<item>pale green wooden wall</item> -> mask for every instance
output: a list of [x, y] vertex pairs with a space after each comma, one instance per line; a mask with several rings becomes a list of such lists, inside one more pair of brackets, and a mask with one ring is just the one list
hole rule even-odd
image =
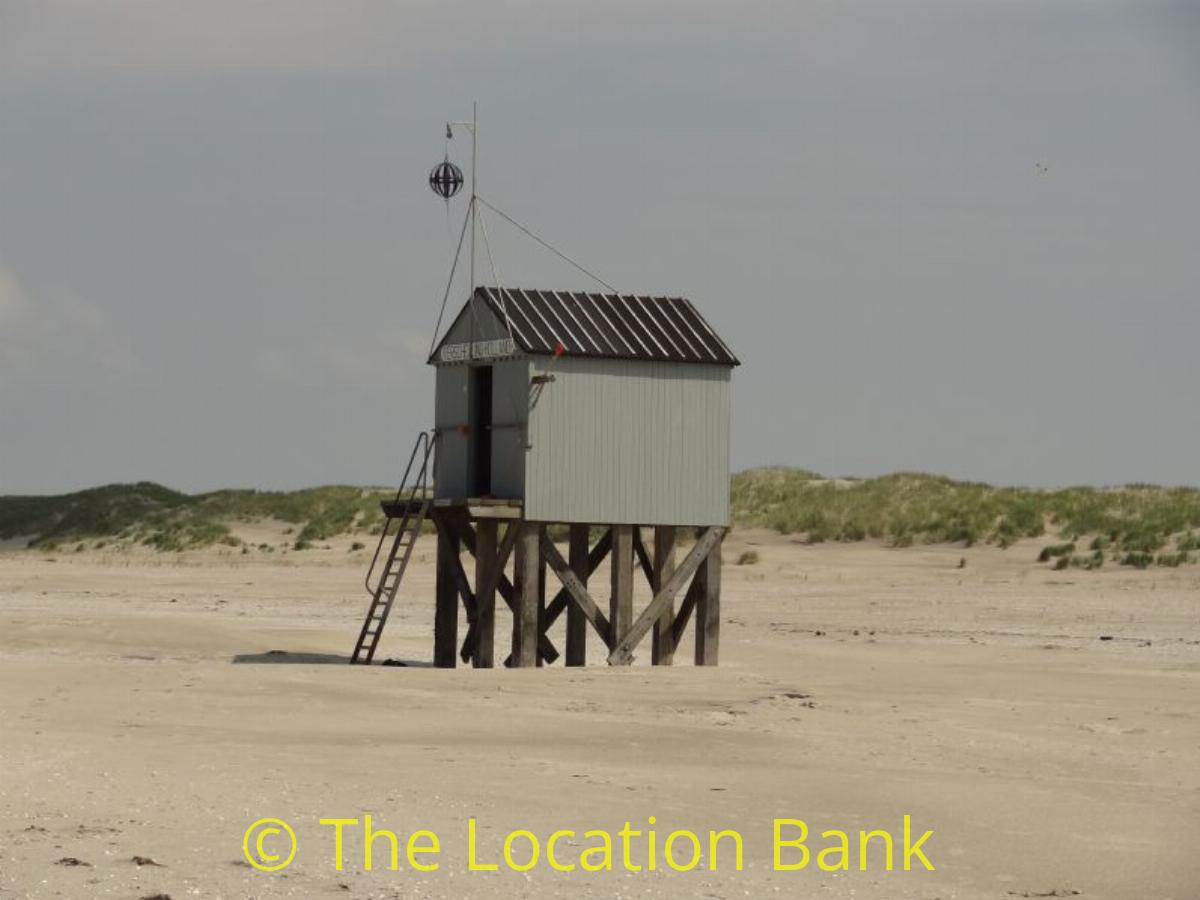
[[466, 496], [469, 482], [467, 437], [455, 430], [468, 423], [468, 403], [467, 390], [469, 370], [465, 365], [439, 366], [436, 373], [435, 400], [435, 426], [437, 437], [435, 452], [435, 496], [441, 498], [462, 498]]
[[[561, 357], [553, 369], [555, 381], [546, 386], [531, 413], [525, 472], [525, 516], [538, 521], [698, 525], [728, 524], [729, 512], [729, 405], [730, 369], [724, 366]], [[534, 358], [533, 370], [547, 370], [549, 359]]]
[[[529, 362], [525, 357], [494, 362], [493, 368], [492, 492], [495, 497], [518, 499], [523, 497], [525, 470], [525, 430], [528, 408]], [[468, 496], [471, 480], [469, 468], [469, 438], [457, 429], [469, 423], [468, 387], [470, 367], [464, 364], [438, 366], [436, 378], [435, 423], [438, 435], [435, 494], [439, 498], [463, 499]]]
[[[552, 366], [549, 357], [519, 357], [493, 362], [492, 494], [525, 501], [525, 516], [533, 521], [646, 524], [727, 525], [729, 517], [729, 414], [731, 369], [726, 366], [562, 357]], [[470, 482], [467, 437], [455, 429], [468, 423], [469, 366], [463, 364], [439, 365], [436, 380], [435, 424], [438, 430], [436, 495], [442, 498], [465, 499]], [[481, 307], [474, 337], [485, 339], [506, 333], [486, 309]], [[451, 342], [468, 339], [470, 325], [462, 315], [449, 329]], [[555, 380], [538, 391], [530, 388], [531, 375], [551, 371]]]

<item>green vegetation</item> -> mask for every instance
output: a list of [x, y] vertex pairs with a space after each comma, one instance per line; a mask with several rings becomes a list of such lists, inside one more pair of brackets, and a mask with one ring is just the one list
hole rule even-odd
[[1103, 564], [1105, 559], [1103, 553], [1097, 551], [1089, 555], [1073, 555], [1069, 557], [1059, 557], [1053, 567], [1055, 569], [1064, 569], [1068, 564], [1072, 567], [1088, 570], [1100, 568]]
[[30, 547], [53, 549], [68, 542], [99, 538], [110, 548], [118, 543], [141, 544], [167, 552], [219, 544], [238, 548], [242, 542], [230, 532], [230, 523], [275, 519], [290, 523], [298, 532], [294, 544], [298, 550], [340, 533], [377, 533], [384, 519], [378, 501], [392, 496], [389, 490], [334, 486], [287, 492], [227, 490], [189, 496], [149, 482], [113, 485], [57, 496], [0, 496], [0, 540], [26, 536]]
[[1038, 557], [1038, 562], [1046, 562], [1052, 559], [1068, 556], [1077, 548], [1075, 542], [1068, 542], [1044, 547]]
[[[1038, 559], [1056, 567], [1100, 568], [1107, 558], [1128, 567], [1175, 566], [1196, 562], [1200, 544], [1200, 490], [1136, 485], [1119, 488], [1076, 487], [1058, 490], [1003, 488], [910, 472], [868, 479], [828, 479], [799, 469], [765, 468], [738, 473], [731, 482], [731, 506], [734, 525], [768, 527], [808, 542], [877, 540], [896, 547], [936, 543], [1012, 545], [1016, 541], [1053, 535], [1056, 542], [1045, 545]], [[342, 534], [364, 538], [351, 546], [370, 545], [384, 523], [379, 501], [392, 495], [385, 489], [332, 486], [285, 492], [226, 490], [189, 496], [149, 482], [102, 487], [59, 496], [0, 496], [0, 539], [25, 538], [33, 548], [71, 550], [82, 545], [112, 549], [138, 544], [169, 552], [215, 545], [267, 553], [285, 548], [263, 543], [246, 546], [230, 531], [236, 524], [271, 519], [287, 523], [288, 547], [301, 551]], [[564, 539], [565, 527], [551, 532]], [[751, 565], [755, 561], [748, 556], [738, 564]]]
[[1133, 568], [1144, 569], [1153, 564], [1154, 558], [1153, 554], [1139, 551], [1134, 551], [1125, 554], [1121, 561], [1121, 565], [1135, 567]]
[[740, 566], [757, 564], [760, 558], [758, 552], [754, 550], [746, 550], [739, 555], [736, 561], [736, 565]]
[[1006, 547], [1021, 537], [1037, 537], [1045, 532], [1043, 510], [1034, 492], [1016, 489], [996, 489], [984, 484], [957, 482], [941, 477], [905, 473], [869, 479], [828, 480], [802, 470], [770, 468], [742, 472], [733, 478], [731, 499], [734, 517], [737, 522], [766, 526], [784, 533], [802, 534], [809, 542], [879, 539], [894, 546], [946, 542], [969, 545], [986, 540]]
[[1200, 526], [1200, 490], [1133, 485], [1120, 488], [1075, 487], [1055, 490], [1004, 488], [922, 474], [904, 473], [868, 479], [826, 479], [802, 469], [768, 468], [745, 471], [733, 477], [731, 500], [734, 520], [740, 524], [765, 526], [787, 534], [801, 535], [807, 542], [877, 540], [899, 547], [920, 543], [991, 543], [1006, 548], [1020, 538], [1037, 538], [1051, 530], [1063, 542], [1045, 547], [1040, 558], [1044, 562], [1069, 558], [1080, 539], [1090, 538], [1091, 557], [1081, 557], [1080, 566], [1095, 568], [1103, 563], [1105, 550], [1127, 554], [1121, 563], [1135, 566], [1147, 554], [1150, 560], [1176, 536], [1178, 553], [1200, 548], [1200, 537], [1192, 531]]
[[188, 496], [149, 482], [127, 485], [110, 485], [58, 496], [0, 496], [0, 540], [23, 536], [33, 536], [35, 545], [47, 547], [82, 537], [113, 537], [151, 522], [166, 523], [191, 500]]

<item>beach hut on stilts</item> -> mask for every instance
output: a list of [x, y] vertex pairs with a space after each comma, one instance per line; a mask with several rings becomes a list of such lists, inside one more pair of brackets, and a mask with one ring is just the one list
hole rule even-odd
[[[619, 292], [479, 196], [475, 170], [478, 128], [473, 120], [447, 124], [447, 141], [458, 126], [472, 135], [470, 199], [445, 295], [443, 314], [468, 231], [470, 292], [442, 334], [440, 316], [428, 362], [436, 368], [434, 427], [418, 435], [400, 491], [384, 505], [385, 525], [366, 581], [371, 601], [350, 661], [371, 663], [392, 607], [403, 596], [404, 573], [426, 522], [433, 522], [437, 544], [433, 658], [436, 666], [536, 666], [563, 660], [567, 666], [585, 665], [591, 633], [594, 657], [628, 666], [647, 641], [653, 665], [670, 665], [686, 628], [695, 624], [694, 660], [697, 665], [717, 665], [720, 639], [721, 544], [729, 522], [730, 380], [739, 360], [688, 299]], [[486, 208], [597, 281], [602, 290], [581, 292], [507, 287], [475, 284], [475, 236], [479, 231], [492, 258], [482, 213]], [[429, 176], [432, 188], [449, 202], [466, 180], [447, 155]], [[634, 580], [647, 579], [651, 601], [640, 610], [634, 608]], [[548, 633], [565, 615], [565, 644], [560, 653]], [[497, 622], [511, 620], [511, 640], [498, 635]]]

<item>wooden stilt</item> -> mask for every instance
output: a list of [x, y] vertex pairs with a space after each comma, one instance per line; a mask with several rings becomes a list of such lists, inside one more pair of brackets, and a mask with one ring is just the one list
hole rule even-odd
[[611, 648], [621, 641], [627, 633], [632, 622], [633, 568], [634, 561], [633, 540], [633, 525], [613, 525], [613, 532], [611, 582], [612, 592], [610, 602]]
[[[453, 668], [459, 631], [458, 601], [461, 597], [469, 625], [461, 650], [462, 660], [482, 669], [495, 665], [495, 608], [500, 594], [513, 612], [512, 650], [504, 665], [526, 667], [552, 663], [558, 654], [546, 633], [565, 609], [566, 613], [566, 664], [572, 666], [586, 665], [587, 630], [593, 627], [607, 647], [609, 665], [630, 665], [635, 647], [653, 630], [652, 663], [670, 666], [682, 636], [694, 615], [696, 621], [695, 664], [714, 666], [719, 660], [721, 549], [724, 527], [698, 528], [696, 544], [677, 562], [676, 526], [655, 526], [652, 556], [636, 525], [611, 525], [594, 548], [588, 546], [592, 525], [577, 522], [569, 527], [569, 563], [550, 540], [545, 524], [511, 519], [501, 541], [498, 520], [480, 515], [475, 521], [452, 510], [431, 516], [438, 531], [434, 636], [434, 665]], [[611, 594], [607, 618], [588, 591], [587, 581], [607, 556], [611, 556]], [[652, 602], [635, 618], [633, 614], [633, 577], [640, 566], [652, 588]], [[461, 555], [464, 548], [473, 554], [476, 567], [473, 578]], [[504, 572], [508, 556], [515, 556], [511, 580]], [[562, 585], [547, 604], [547, 584]], [[551, 569], [558, 582], [547, 580]], [[679, 591], [691, 582], [685, 595]]]
[[719, 649], [721, 564], [721, 541], [718, 541], [698, 569], [695, 577], [700, 580], [696, 608], [695, 664], [707, 666], [718, 665]]
[[436, 599], [434, 633], [434, 666], [452, 668], [456, 666], [459, 594], [455, 571], [460, 551], [460, 540], [452, 527], [439, 527], [436, 578]]
[[572, 603], [577, 606], [608, 647], [612, 645], [611, 628], [608, 619], [600, 609], [558, 551], [554, 544], [547, 539], [543, 528], [543, 538], [540, 549], [543, 558], [553, 570], [568, 592]]
[[[611, 551], [612, 531], [611, 527], [605, 529], [603, 536], [588, 552], [587, 569], [588, 578], [595, 573]], [[552, 626], [569, 606], [568, 589], [564, 586], [547, 606], [547, 628]], [[591, 526], [580, 526], [589, 534]], [[586, 577], [581, 583], [586, 583]]]
[[[664, 606], [669, 603], [688, 580], [692, 579], [695, 588], [694, 575], [709, 556], [713, 548], [720, 543], [724, 529], [719, 527], [705, 528], [701, 536], [661, 590], [656, 595], [629, 628], [625, 637], [616, 642], [608, 657], [609, 665], [629, 665], [633, 660], [633, 650], [659, 619]], [[694, 590], [689, 589], [689, 599]]]
[[[676, 530], [674, 526], [659, 526], [654, 528], [654, 542], [652, 594], [657, 595], [674, 573], [675, 565], [675, 544]], [[675, 641], [673, 633], [674, 613], [674, 598], [664, 606], [661, 616], [656, 622], [653, 630], [652, 661], [653, 665], [672, 665], [675, 646]]]
[[[565, 665], [570, 666], [582, 666], [586, 664], [586, 638], [589, 625], [586, 617], [576, 604], [570, 602], [567, 606], [566, 641], [566, 656]], [[585, 588], [590, 574], [588, 541], [589, 537], [589, 527], [585, 524], [571, 524], [569, 535], [569, 563], [571, 569]]]
[[[538, 591], [537, 614], [537, 632], [540, 640], [544, 635], [547, 627], [546, 620], [546, 581], [547, 569], [546, 564], [539, 552], [538, 567]], [[542, 654], [537, 653], [537, 667], [544, 666], [545, 660]], [[549, 536], [544, 539], [549, 540]]]
[[538, 663], [538, 608], [540, 559], [539, 548], [539, 529], [537, 524], [522, 520], [514, 525], [520, 529], [517, 537], [514, 579], [515, 584], [512, 661], [513, 667], [532, 667]]
[[499, 580], [497, 569], [498, 564], [497, 547], [498, 523], [494, 520], [482, 520], [478, 523], [476, 539], [476, 574], [476, 611], [475, 644], [473, 655], [473, 665], [477, 668], [492, 668], [494, 664], [494, 637], [496, 586]]
[[653, 564], [651, 560], [642, 538], [642, 528], [639, 526], [633, 526], [633, 546], [635, 558], [645, 577], [648, 585], [652, 585], [654, 579]]

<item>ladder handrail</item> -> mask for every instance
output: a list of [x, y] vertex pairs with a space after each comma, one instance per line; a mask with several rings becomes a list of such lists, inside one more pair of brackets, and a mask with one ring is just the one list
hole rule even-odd
[[[435, 442], [430, 432], [422, 431], [418, 435], [393, 503], [399, 503], [408, 485], [408, 480], [419, 451], [423, 448], [421, 463], [413, 485], [409, 489], [409, 501], [415, 498], [419, 490], [424, 496], [428, 491], [428, 463]], [[364, 581], [364, 585], [368, 594], [374, 596], [378, 591], [387, 572], [382, 577], [379, 585], [371, 587], [371, 579], [384, 543], [388, 536], [391, 522], [394, 517], [388, 516], [385, 520], [372, 560]], [[408, 509], [402, 518], [402, 527], [408, 517]]]
[[[421, 524], [427, 515], [432, 500], [428, 495], [420, 499], [420, 509], [417, 515], [406, 512], [402, 518], [402, 523], [395, 536], [393, 544], [388, 556], [387, 568], [374, 595], [350, 660], [351, 664], [370, 664], [374, 656], [419, 534]], [[403, 555], [398, 554], [403, 547]], [[410, 528], [410, 522], [416, 527]]]

